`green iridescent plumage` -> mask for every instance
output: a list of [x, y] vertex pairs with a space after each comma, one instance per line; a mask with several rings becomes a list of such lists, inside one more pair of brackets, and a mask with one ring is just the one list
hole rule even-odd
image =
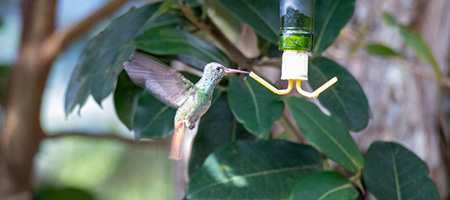
[[185, 145], [191, 145], [191, 141], [183, 141], [183, 136], [185, 127], [192, 130], [200, 118], [209, 108], [211, 104], [212, 95], [215, 87], [224, 76], [229, 73], [248, 73], [244, 71], [229, 69], [218, 63], [213, 62], [208, 64], [204, 67], [203, 76], [195, 85], [174, 69], [168, 67], [154, 58], [142, 53], [134, 53], [131, 58], [131, 61], [123, 63], [124, 67], [132, 81], [138, 85], [148, 90], [157, 98], [171, 107], [178, 108], [174, 120], [175, 128], [170, 158], [177, 160], [181, 159], [181, 151], [183, 143], [188, 143]]

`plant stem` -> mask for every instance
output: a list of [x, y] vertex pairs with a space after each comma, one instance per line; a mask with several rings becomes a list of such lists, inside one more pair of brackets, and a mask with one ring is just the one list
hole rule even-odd
[[233, 121], [232, 134], [231, 142], [232, 140], [232, 142], [236, 141], [236, 133], [237, 125], [237, 121], [234, 117]]
[[253, 60], [246, 57], [222, 32], [208, 16], [206, 16], [205, 23], [197, 18], [192, 12], [189, 6], [187, 6], [186, 1], [182, 0], [182, 10], [188, 20], [189, 20], [198, 28], [206, 32], [212, 36], [216, 41], [220, 43], [227, 52], [228, 56], [236, 63], [237, 63], [240, 69], [250, 71], [252, 70]]
[[287, 117], [286, 114], [283, 114], [279, 120], [280, 123], [283, 127], [286, 133], [287, 134], [293, 136], [296, 140], [296, 142], [302, 143], [304, 142], [302, 137], [298, 134], [294, 126]]

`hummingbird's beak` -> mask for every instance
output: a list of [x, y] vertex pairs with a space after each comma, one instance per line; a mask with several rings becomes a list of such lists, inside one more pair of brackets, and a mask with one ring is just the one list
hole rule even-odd
[[235, 69], [226, 68], [225, 70], [224, 70], [226, 74], [235, 73], [242, 73], [249, 74], [249, 72]]

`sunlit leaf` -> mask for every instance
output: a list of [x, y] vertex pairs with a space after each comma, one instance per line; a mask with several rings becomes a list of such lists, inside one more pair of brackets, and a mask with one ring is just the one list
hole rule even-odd
[[391, 200], [395, 199], [400, 200], [424, 199], [431, 200], [436, 200], [440, 199], [435, 183], [429, 178], [429, 170], [425, 162], [424, 162], [412, 152], [399, 144], [390, 142], [374, 142], [370, 147], [365, 156], [366, 166], [363, 173], [364, 181], [368, 190], [379, 200]]
[[237, 77], [232, 77], [230, 82], [228, 96], [229, 103], [232, 111], [237, 120], [241, 123], [243, 123], [245, 128], [254, 135], [259, 138], [264, 138], [272, 129], [275, 120], [278, 120], [281, 116], [283, 112], [284, 106], [280, 96], [275, 94], [254, 80], [250, 78], [243, 80]]
[[314, 90], [318, 88], [327, 81], [336, 76], [339, 81], [318, 96], [320, 103], [330, 111], [334, 115], [338, 116], [347, 126], [351, 131], [359, 131], [365, 128], [368, 124], [370, 108], [369, 110], [368, 101], [361, 87], [354, 77], [345, 69], [335, 62], [323, 57], [317, 57], [310, 61], [309, 66], [309, 83]]
[[314, 32], [315, 36], [314, 41], [314, 48], [313, 50], [315, 55], [318, 55], [327, 49], [335, 40], [339, 34], [341, 30], [347, 23], [351, 18], [353, 14], [354, 8], [355, 0], [315, 0], [315, 15]]
[[294, 188], [291, 195], [291, 200], [305, 199], [310, 200], [353, 200], [357, 198], [359, 194], [357, 190], [353, 187], [352, 183], [348, 179], [348, 178], [338, 172], [329, 171], [325, 172], [319, 172], [308, 176], [301, 180]]
[[318, 149], [335, 162], [352, 172], [356, 172], [360, 170], [364, 167], [364, 161], [360, 152], [355, 142], [349, 133], [344, 123], [334, 116], [328, 116], [321, 112], [321, 110], [314, 104], [304, 99], [292, 97], [285, 99], [285, 100], [289, 108], [289, 111], [302, 132], [312, 145]]
[[294, 185], [305, 176], [321, 170], [322, 161], [317, 151], [313, 148], [307, 145], [291, 143], [286, 141], [275, 140], [253, 142], [249, 141], [241, 141], [225, 144], [212, 153], [205, 161], [201, 168], [192, 176], [186, 191], [186, 199], [277, 199], [288, 198]]
[[402, 55], [400, 54], [394, 50], [382, 44], [376, 43], [371, 43], [373, 44], [368, 44], [365, 48], [370, 55], [375, 56], [386, 58], [393, 57], [399, 57]]
[[194, 141], [189, 164], [189, 172], [191, 174], [198, 170], [207, 156], [220, 146], [226, 143], [231, 142], [234, 140], [243, 139], [255, 139], [252, 135], [243, 128], [243, 126], [236, 121], [229, 107], [227, 97], [227, 93], [222, 93], [222, 94], [201, 119], [198, 131]]
[[216, 0], [226, 9], [242, 22], [247, 24], [252, 27], [255, 33], [274, 44], [278, 44], [278, 31], [280, 26], [279, 13], [279, 0], [266, 0], [262, 1], [256, 0]]

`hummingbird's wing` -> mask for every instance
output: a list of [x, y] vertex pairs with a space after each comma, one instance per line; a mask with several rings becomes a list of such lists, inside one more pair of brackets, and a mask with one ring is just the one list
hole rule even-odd
[[124, 68], [133, 82], [138, 85], [149, 90], [157, 99], [174, 108], [177, 108], [188, 98], [190, 89], [194, 87], [194, 84], [184, 77], [182, 74], [160, 62], [156, 59], [152, 57], [142, 53], [135, 52], [131, 57], [131, 61], [123, 63]]

